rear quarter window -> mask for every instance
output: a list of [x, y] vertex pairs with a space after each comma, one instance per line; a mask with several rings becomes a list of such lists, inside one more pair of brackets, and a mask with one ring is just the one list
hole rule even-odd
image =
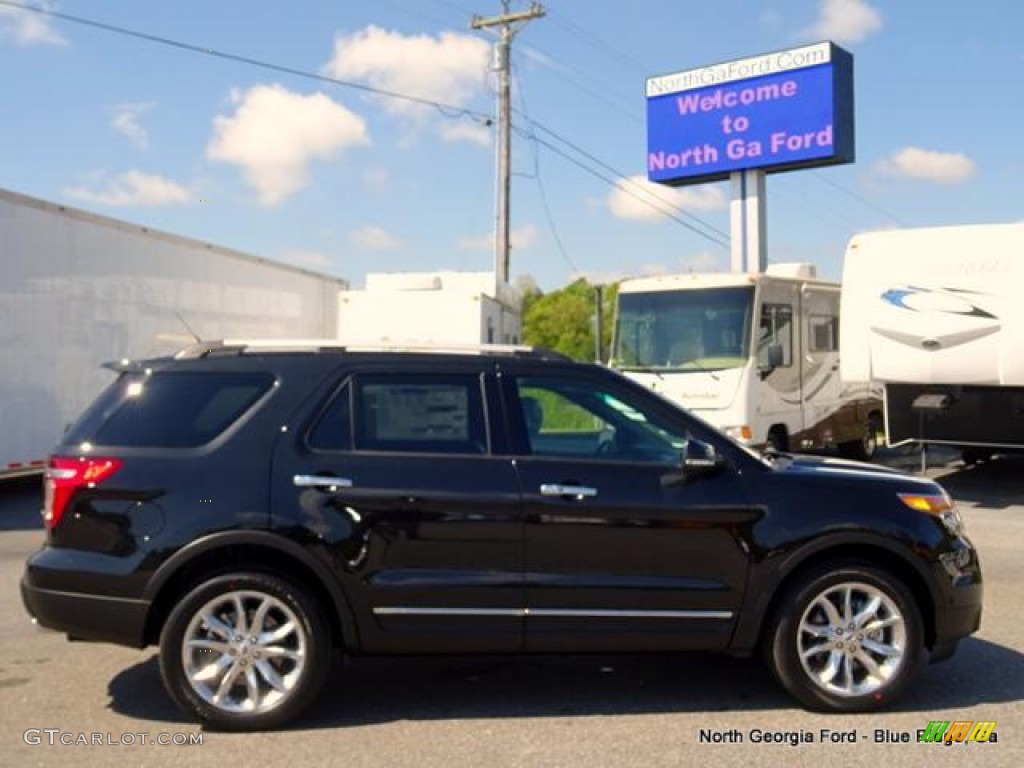
[[244, 415], [273, 385], [273, 376], [263, 373], [189, 372], [160, 372], [150, 375], [124, 374], [104, 392], [69, 432], [64, 441], [70, 443], [88, 442], [98, 445], [134, 447], [196, 447], [212, 441]]

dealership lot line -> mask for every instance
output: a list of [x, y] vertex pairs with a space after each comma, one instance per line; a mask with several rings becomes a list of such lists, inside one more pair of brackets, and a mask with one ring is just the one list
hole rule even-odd
[[[0, 625], [0, 766], [50, 765], [104, 766], [123, 758], [139, 766], [214, 765], [248, 754], [261, 764], [324, 765], [344, 760], [346, 766], [613, 766], [748, 765], [754, 760], [841, 760], [847, 765], [985, 764], [986, 768], [1024, 765], [1024, 615], [1019, 596], [1024, 573], [1024, 459], [1003, 459], [975, 469], [931, 467], [960, 502], [971, 536], [980, 548], [986, 579], [986, 605], [981, 632], [963, 644], [951, 662], [928, 668], [911, 695], [889, 712], [848, 717], [816, 715], [795, 707], [756, 662], [711, 656], [599, 656], [508, 658], [368, 659], [337, 668], [312, 717], [281, 733], [235, 735], [205, 732], [202, 746], [68, 746], [25, 743], [25, 729], [60, 729], [70, 741], [84, 732], [123, 741], [123, 734], [197, 734], [199, 727], [183, 720], [162, 690], [154, 652], [66, 642], [61, 636], [34, 631], [21, 606], [17, 588], [24, 559], [41, 541], [34, 484], [0, 489], [0, 607], [6, 620]], [[998, 743], [973, 745], [875, 744], [874, 731], [915, 734], [931, 720], [996, 720]], [[755, 732], [812, 734], [814, 744], [750, 743]], [[700, 732], [740, 733], [744, 743], [700, 744]], [[837, 734], [856, 733], [857, 743], [820, 743], [821, 729]]]

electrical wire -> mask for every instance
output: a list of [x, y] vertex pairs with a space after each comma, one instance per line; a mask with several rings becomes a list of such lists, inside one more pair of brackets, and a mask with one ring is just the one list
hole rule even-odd
[[[723, 248], [729, 248], [729, 243], [699, 229], [678, 215], [680, 211], [661, 199], [653, 196], [648, 198], [642, 197], [628, 187], [621, 186], [620, 181], [631, 182], [628, 178], [613, 170], [614, 176], [604, 174], [587, 165], [555, 145], [539, 136], [534, 135], [532, 140], [589, 174], [611, 185], [620, 189], [626, 194], [644, 204], [657, 210], [670, 219], [703, 238]], [[521, 129], [513, 125], [513, 130], [530, 141], [529, 135]]]
[[[529, 53], [522, 53], [523, 45], [513, 51], [513, 59], [536, 62], [561, 79], [635, 123], [643, 123], [642, 113], [635, 108], [633, 101], [620, 92], [602, 91], [582, 81], [591, 81], [598, 86], [602, 85], [597, 79], [569, 65], [535, 46], [527, 46]], [[610, 94], [615, 100], [609, 99]]]
[[520, 81], [517, 92], [521, 105], [523, 114], [528, 126], [528, 136], [531, 140], [534, 174], [533, 175], [537, 185], [539, 198], [553, 239], [560, 254], [570, 269], [572, 274], [579, 274], [580, 271], [566, 249], [563, 242], [551, 211], [542, 174], [540, 168], [540, 159], [536, 141], [532, 141], [535, 137], [527, 109], [524, 90]]
[[827, 184], [887, 218], [902, 227], [911, 226], [900, 218], [853, 191], [846, 188], [824, 175], [818, 171], [814, 171], [812, 175], [822, 182]]
[[376, 87], [356, 82], [332, 77], [241, 55], [202, 47], [192, 44], [103, 22], [93, 20], [45, 8], [31, 6], [9, 0], [0, 0], [0, 5], [6, 6], [142, 40], [238, 63], [246, 64], [268, 70], [358, 90], [376, 95], [432, 107], [446, 117], [469, 117], [489, 125], [493, 120], [493, 116], [475, 110]]
[[[598, 158], [575, 143], [565, 138], [538, 122], [532, 121], [533, 125], [544, 133], [600, 167], [614, 176], [620, 181], [632, 186], [636, 186], [628, 176]], [[653, 199], [658, 200], [660, 206], [668, 206], [698, 226], [702, 227], [719, 236], [722, 240], [717, 239], [702, 232], [698, 233], [712, 241], [724, 245], [728, 244], [729, 235], [703, 219], [680, 208], [673, 206], [666, 201], [654, 195], [648, 195]], [[641, 199], [620, 183], [615, 181], [613, 184], [637, 199]], [[672, 217], [689, 228], [698, 231], [693, 226], [677, 217]]]
[[[29, 6], [10, 0], [0, 0], [1, 5], [47, 16], [117, 34], [251, 66], [358, 90], [380, 96], [432, 107], [448, 118], [468, 117], [488, 125], [493, 123], [492, 115], [475, 110], [307, 71], [241, 55], [207, 48], [201, 46], [45, 8]], [[643, 197], [629, 187], [637, 187], [631, 179], [578, 145], [542, 124], [523, 115], [529, 127], [525, 129], [513, 125], [513, 129], [527, 140], [544, 147], [593, 176], [619, 189], [624, 193], [662, 213], [672, 220], [711, 242], [723, 247], [728, 247], [728, 235], [708, 222], [645, 191]], [[551, 142], [537, 135], [537, 129], [605, 171], [601, 173]], [[822, 176], [823, 180], [891, 218], [895, 217]], [[541, 192], [542, 202], [550, 218], [550, 210], [547, 206], [546, 193]], [[577, 35], [583, 33], [583, 29], [564, 21], [563, 26], [575, 27]], [[590, 36], [596, 44], [607, 45], [595, 37]], [[567, 259], [569, 254], [559, 244]]]
[[629, 55], [617, 49], [613, 46], [569, 19], [564, 13], [554, 9], [549, 9], [549, 15], [553, 21], [580, 39], [586, 42], [605, 55], [609, 55], [623, 63], [636, 68], [640, 71], [646, 73], [652, 71], [646, 65]]

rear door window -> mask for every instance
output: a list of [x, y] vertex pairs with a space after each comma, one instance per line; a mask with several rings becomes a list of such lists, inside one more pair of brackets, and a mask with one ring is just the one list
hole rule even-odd
[[134, 447], [196, 447], [212, 441], [240, 418], [273, 385], [274, 377], [265, 373], [160, 372], [149, 376], [125, 374], [107, 390], [68, 433], [66, 441], [71, 443], [88, 442], [98, 445]]
[[392, 375], [370, 375], [357, 377], [355, 384], [354, 446], [356, 450], [409, 453], [486, 454], [488, 449], [487, 427], [484, 415], [481, 380], [478, 375], [396, 374]]

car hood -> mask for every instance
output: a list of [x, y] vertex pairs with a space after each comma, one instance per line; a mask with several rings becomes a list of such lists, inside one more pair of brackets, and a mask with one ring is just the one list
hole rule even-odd
[[871, 482], [888, 482], [919, 487], [923, 490], [930, 489], [933, 493], [937, 484], [929, 478], [917, 477], [889, 467], [837, 458], [812, 456], [782, 453], [775, 455], [770, 464], [773, 472], [794, 476], [802, 476], [810, 478], [822, 478], [833, 477], [856, 481], [861, 480]]

